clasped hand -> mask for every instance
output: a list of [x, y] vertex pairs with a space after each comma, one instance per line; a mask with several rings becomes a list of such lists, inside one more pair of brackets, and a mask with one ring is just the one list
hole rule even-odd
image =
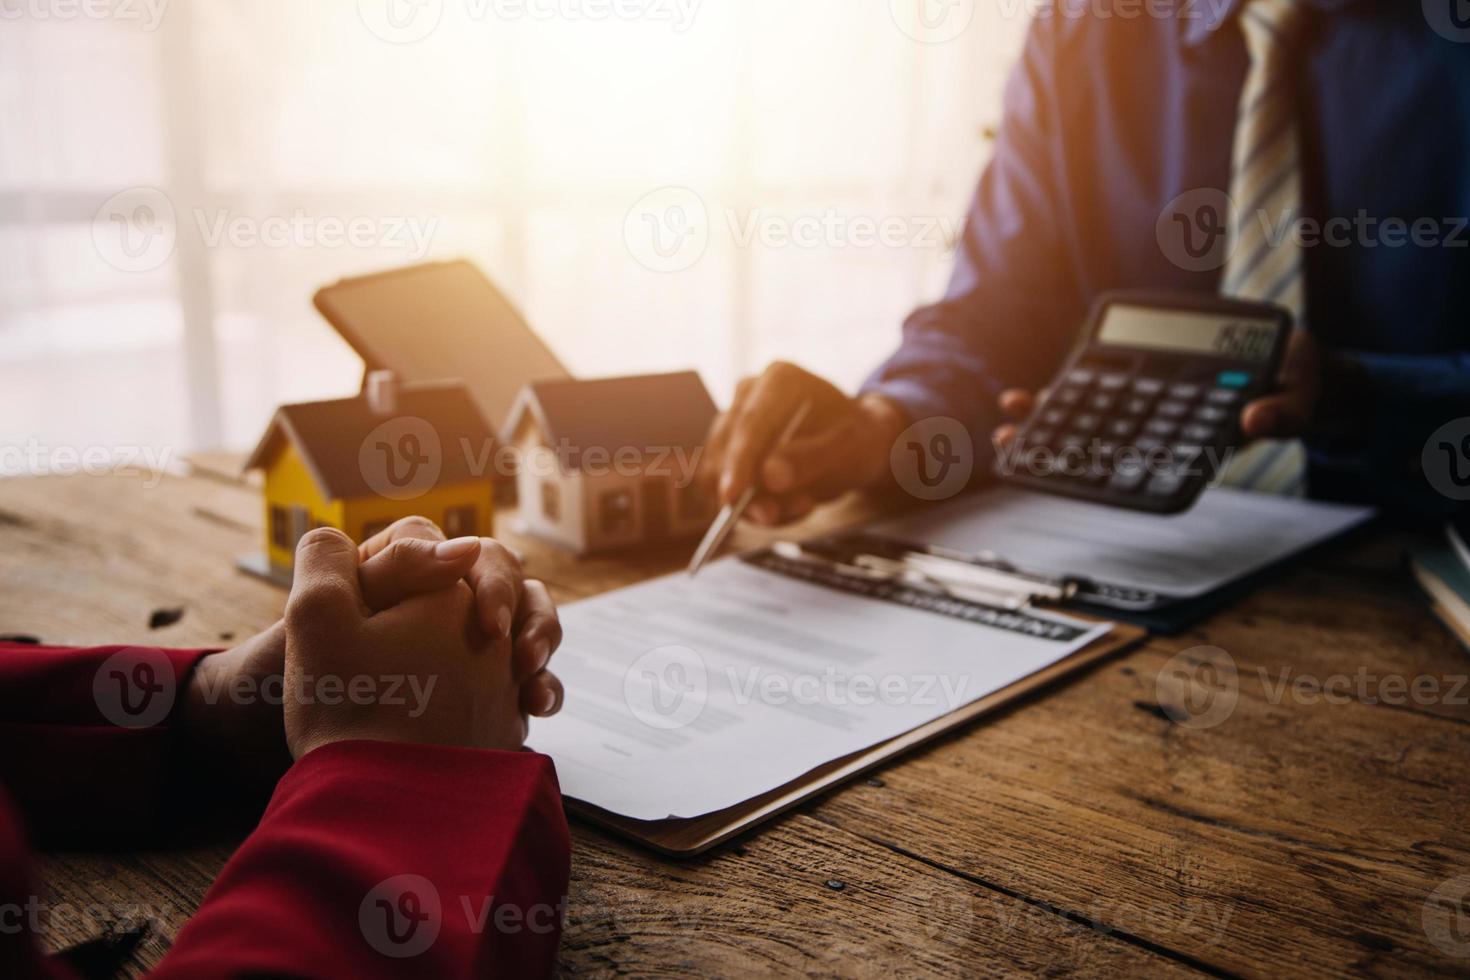
[[[186, 735], [199, 752], [229, 756], [271, 782], [295, 759], [333, 740], [368, 739], [505, 749], [521, 748], [530, 716], [547, 717], [560, 709], [564, 688], [547, 666], [562, 637], [555, 607], [543, 583], [525, 577], [516, 556], [491, 538], [462, 538], [449, 541], [431, 521], [417, 517], [400, 520], [359, 547], [333, 528], [312, 530], [298, 544], [294, 582], [283, 621], [234, 648], [201, 659], [186, 689], [181, 718]], [[281, 688], [280, 704], [219, 696], [243, 685], [246, 689]]]

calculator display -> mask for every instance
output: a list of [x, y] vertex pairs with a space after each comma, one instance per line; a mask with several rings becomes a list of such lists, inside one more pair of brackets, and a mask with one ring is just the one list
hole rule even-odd
[[1101, 343], [1167, 351], [1210, 354], [1242, 360], [1261, 362], [1270, 359], [1279, 327], [1276, 321], [1183, 310], [1147, 308], [1117, 304], [1108, 308], [1097, 336]]

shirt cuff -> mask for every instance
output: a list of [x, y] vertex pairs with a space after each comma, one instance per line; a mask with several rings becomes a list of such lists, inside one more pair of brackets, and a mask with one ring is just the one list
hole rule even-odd
[[188, 780], [180, 771], [177, 720], [192, 670], [209, 651], [110, 646], [81, 649], [37, 646], [0, 647], [0, 739], [8, 748], [0, 759], [0, 781], [5, 782], [41, 843], [54, 846], [80, 838], [96, 846], [117, 841], [135, 842], [181, 812], [170, 801], [170, 791]]

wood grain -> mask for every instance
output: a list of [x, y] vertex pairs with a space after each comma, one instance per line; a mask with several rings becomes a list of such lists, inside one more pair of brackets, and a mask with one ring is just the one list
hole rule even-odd
[[[1426, 902], [1437, 885], [1470, 872], [1469, 687], [1451, 693], [1470, 668], [1464, 651], [1428, 611], [1401, 567], [1402, 539], [1382, 537], [1323, 553], [1187, 636], [1160, 639], [800, 809], [756, 835], [692, 862], [670, 863], [578, 823], [561, 971], [570, 975], [642, 974], [993, 975], [1001, 974], [1464, 975], [1470, 970], [1470, 937], [1446, 950], [1426, 933]], [[233, 557], [259, 546], [259, 500], [223, 456], [196, 477], [41, 478], [0, 482], [0, 633], [30, 634], [49, 642], [225, 645], [273, 622], [285, 593], [233, 570]], [[46, 938], [58, 948], [98, 934], [114, 919], [144, 915], [158, 924], [128, 968], [135, 973], [158, 961], [233, 849], [229, 841], [132, 854], [51, 854], [42, 865], [54, 914]], [[1172, 721], [1155, 682], [1174, 654], [1205, 644], [1228, 652], [1238, 690], [1233, 711], [1214, 727], [1194, 728]], [[682, 552], [580, 563], [516, 534], [506, 523], [501, 531], [562, 602], [680, 568]], [[1330, 704], [1293, 681], [1347, 676], [1350, 696]], [[810, 528], [832, 526], [871, 514], [871, 504], [852, 502], [817, 516]], [[1393, 697], [1394, 681], [1439, 680], [1435, 697]], [[149, 629], [153, 610], [183, 608], [177, 624]], [[764, 539], [742, 527], [740, 547]]]

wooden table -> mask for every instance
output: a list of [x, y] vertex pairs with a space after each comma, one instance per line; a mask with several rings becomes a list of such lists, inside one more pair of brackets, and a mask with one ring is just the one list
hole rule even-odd
[[[1402, 568], [1402, 541], [1379, 537], [1328, 550], [1188, 635], [1159, 639], [789, 814], [749, 838], [692, 861], [673, 864], [577, 823], [570, 904], [560, 963], [566, 974], [738, 975], [758, 972], [860, 975], [1059, 973], [1255, 975], [1470, 973], [1470, 910], [1464, 897], [1470, 875], [1470, 720], [1467, 655], [1428, 611]], [[190, 477], [82, 476], [0, 481], [0, 630], [59, 643], [227, 644], [271, 623], [283, 609], [283, 592], [234, 571], [232, 559], [258, 545], [261, 515], [256, 491], [227, 476], [198, 471]], [[232, 850], [230, 842], [141, 854], [53, 854], [42, 866], [53, 903], [151, 914], [159, 923], [132, 966], [156, 963]], [[1160, 709], [1155, 679], [1172, 654], [1203, 643], [1226, 649], [1238, 667], [1239, 699], [1227, 721], [1207, 729], [1176, 724]], [[528, 541], [514, 541], [562, 602], [677, 567], [684, 556], [669, 553], [634, 562], [575, 562]], [[1347, 676], [1351, 695], [1337, 704], [1302, 696], [1292, 681]], [[53, 922], [49, 942], [65, 947], [99, 928], [88, 916]], [[1440, 681], [1440, 694], [1423, 702], [1377, 696], [1424, 676]], [[183, 608], [177, 624], [149, 629], [154, 609]]]

